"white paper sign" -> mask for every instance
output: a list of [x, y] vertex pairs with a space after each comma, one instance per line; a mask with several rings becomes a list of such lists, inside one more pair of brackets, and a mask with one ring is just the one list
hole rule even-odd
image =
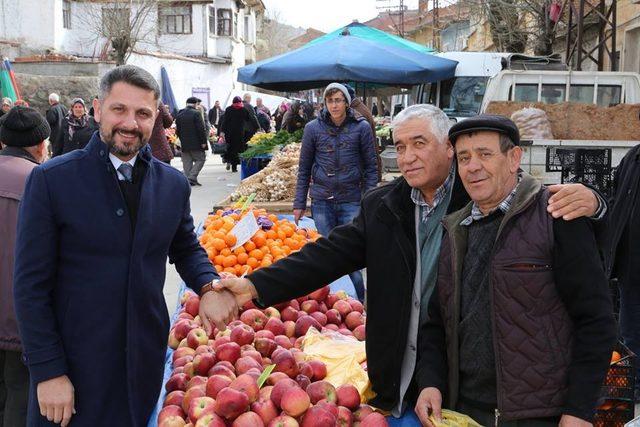
[[237, 239], [236, 243], [231, 250], [234, 250], [242, 245], [251, 239], [260, 228], [252, 211], [249, 211], [244, 217], [239, 220], [230, 232], [230, 234], [233, 234]]

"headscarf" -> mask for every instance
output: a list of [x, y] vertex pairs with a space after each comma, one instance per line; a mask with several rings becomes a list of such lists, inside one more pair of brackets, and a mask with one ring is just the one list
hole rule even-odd
[[73, 108], [71, 108], [68, 114], [67, 119], [69, 126], [69, 134], [71, 139], [76, 131], [86, 127], [88, 123], [89, 117], [87, 113], [86, 108], [84, 101], [80, 98], [75, 98], [72, 102], [72, 107], [78, 103], [82, 104], [85, 109], [85, 113], [80, 118], [76, 117], [73, 113]]
[[236, 95], [233, 99], [232, 108], [237, 109], [245, 108], [241, 97], [237, 96]]

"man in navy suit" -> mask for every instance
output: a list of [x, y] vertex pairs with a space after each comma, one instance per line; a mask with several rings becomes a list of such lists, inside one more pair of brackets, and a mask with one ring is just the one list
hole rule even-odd
[[189, 204], [190, 184], [179, 171], [153, 158], [148, 143], [156, 117], [160, 90], [157, 83], [148, 72], [133, 66], [121, 66], [107, 73], [101, 82], [99, 99], [94, 100], [95, 119], [100, 125], [87, 147], [58, 157], [35, 168], [28, 179], [19, 214], [14, 287], [15, 306], [24, 347], [24, 360], [31, 374], [28, 425], [127, 426], [145, 426], [161, 389], [169, 320], [163, 295], [167, 255], [188, 286], [198, 292], [205, 290], [199, 312], [208, 331], [213, 311], [212, 299], [221, 298], [205, 292], [218, 276], [196, 238]]

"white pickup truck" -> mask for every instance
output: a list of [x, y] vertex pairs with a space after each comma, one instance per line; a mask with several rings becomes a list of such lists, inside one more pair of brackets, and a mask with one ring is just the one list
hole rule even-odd
[[[485, 112], [491, 101], [508, 101], [552, 104], [564, 102], [591, 104], [605, 107], [621, 104], [640, 104], [640, 74], [628, 72], [613, 72], [571, 71], [557, 58], [533, 57], [504, 53], [464, 52], [446, 52], [437, 55], [459, 62], [454, 78], [434, 83], [418, 86], [413, 92], [415, 103], [430, 103], [438, 106], [455, 122]], [[615, 167], [630, 148], [640, 143], [640, 133], [636, 139], [623, 141], [558, 139], [524, 141], [523, 168], [546, 183], [568, 182], [572, 179], [572, 173], [562, 168], [559, 163], [571, 156], [570, 150], [585, 149], [577, 157], [591, 161], [600, 156], [611, 167]]]

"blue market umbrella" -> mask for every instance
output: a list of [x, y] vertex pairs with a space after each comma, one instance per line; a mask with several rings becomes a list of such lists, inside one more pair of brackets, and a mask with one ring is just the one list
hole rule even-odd
[[169, 78], [168, 74], [164, 66], [161, 66], [161, 81], [162, 85], [161, 94], [163, 104], [168, 105], [171, 112], [175, 117], [176, 112], [177, 114], [178, 109]]
[[238, 81], [266, 89], [287, 91], [311, 89], [324, 86], [333, 81], [368, 83], [395, 86], [408, 86], [442, 80], [453, 77], [458, 62], [442, 58], [402, 46], [398, 46], [352, 35], [347, 26], [338, 37], [329, 38], [322, 42], [310, 43], [296, 50], [240, 68], [238, 72]]

